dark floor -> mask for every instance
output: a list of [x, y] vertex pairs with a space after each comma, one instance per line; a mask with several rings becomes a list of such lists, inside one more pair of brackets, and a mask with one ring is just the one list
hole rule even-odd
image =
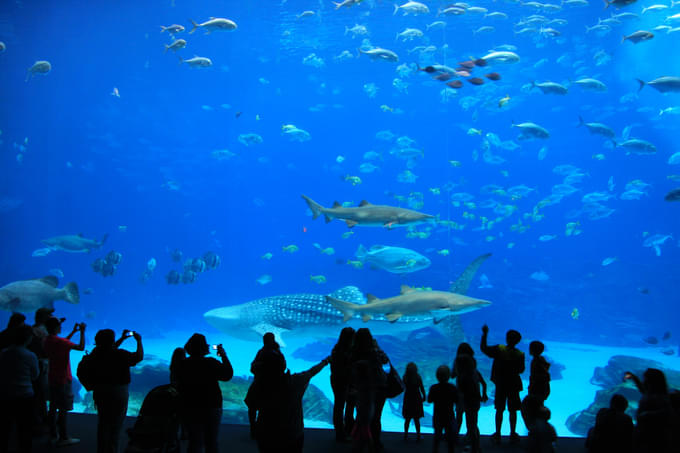
[[[67, 453], [96, 453], [96, 425], [97, 419], [95, 415], [74, 413], [69, 415], [69, 431], [72, 437], [80, 438], [81, 442], [76, 445], [57, 449], [49, 444], [47, 437], [35, 439], [33, 452], [38, 453], [57, 451]], [[232, 453], [257, 453], [256, 444], [250, 439], [248, 427], [239, 425], [222, 425], [220, 439], [220, 451]], [[305, 452], [332, 453], [351, 453], [351, 448], [349, 444], [339, 444], [334, 441], [334, 433], [328, 430], [314, 429], [306, 429], [305, 434]], [[416, 443], [413, 433], [410, 441], [404, 443], [402, 433], [383, 433], [383, 441], [386, 453], [430, 453], [432, 449], [432, 435], [424, 435], [422, 442]], [[499, 446], [492, 445], [489, 436], [482, 436], [481, 445], [483, 453], [510, 452], [523, 452], [526, 439], [518, 446], [510, 446], [507, 438], [503, 438], [503, 443]], [[557, 443], [556, 453], [569, 453], [584, 452], [584, 440], [580, 438], [560, 438]], [[128, 417], [125, 427], [131, 427], [136, 419]], [[121, 444], [121, 453], [127, 442], [127, 437], [124, 433]], [[441, 444], [440, 451], [445, 452], [446, 446]], [[463, 447], [456, 447], [456, 451], [463, 452]], [[182, 451], [186, 451], [185, 444]]]

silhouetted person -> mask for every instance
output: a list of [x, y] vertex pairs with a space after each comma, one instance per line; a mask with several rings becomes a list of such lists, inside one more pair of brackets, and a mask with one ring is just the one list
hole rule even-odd
[[263, 401], [274, 396], [268, 394], [272, 386], [273, 382], [278, 382], [279, 377], [286, 371], [286, 362], [285, 358], [280, 350], [280, 346], [275, 340], [274, 333], [268, 332], [263, 335], [263, 346], [257, 353], [251, 364], [250, 370], [253, 375], [253, 381], [250, 385], [244, 401], [248, 408], [248, 413], [251, 438], [257, 438], [256, 427], [257, 413]]
[[433, 423], [434, 435], [432, 452], [437, 453], [444, 431], [446, 434], [446, 438], [448, 445], [448, 452], [451, 453], [455, 450], [456, 435], [454, 407], [457, 403], [458, 391], [455, 385], [449, 382], [450, 374], [449, 368], [445, 365], [440, 365], [436, 372], [436, 376], [438, 383], [431, 386], [428, 394], [427, 401], [434, 404], [433, 415]]
[[[558, 438], [554, 426], [549, 423], [551, 413], [549, 409], [543, 406], [537, 415], [535, 420], [528, 433], [527, 448], [527, 453], [554, 453], [555, 451], [554, 444]], [[612, 453], [616, 450], [610, 450]]]
[[219, 452], [218, 443], [219, 426], [221, 421], [223, 401], [219, 381], [229, 381], [233, 376], [233, 368], [222, 345], [217, 345], [216, 351], [221, 361], [211, 357], [205, 357], [211, 352], [204, 335], [196, 333], [190, 337], [184, 347], [188, 357], [179, 363], [177, 369], [178, 390], [180, 395], [182, 419], [187, 429], [189, 438], [188, 453], [195, 453], [204, 452], [209, 453], [215, 453]]
[[603, 408], [599, 410], [596, 416], [595, 425], [589, 430], [585, 445], [588, 453], [607, 453], [611, 452], [622, 453], [632, 453], [633, 449], [633, 437], [634, 427], [632, 418], [625, 413], [628, 406], [628, 401], [622, 394], [614, 394], [610, 400], [610, 404], [608, 408]]
[[[477, 369], [475, 359], [467, 354], [461, 354], [456, 357], [455, 364], [457, 371], [457, 384], [459, 398], [456, 407], [456, 414], [460, 413], [465, 415], [467, 435], [470, 445], [471, 451], [476, 453], [480, 451], [480, 435], [478, 427], [478, 413], [482, 403], [488, 400], [486, 388], [486, 383]], [[460, 426], [456, 426], [456, 434], [460, 431]]]
[[[481, 386], [482, 393], [477, 397], [480, 401], [480, 407], [482, 401], [484, 402], [488, 400], [487, 393], [487, 383], [477, 369], [477, 363], [474, 357], [474, 351], [468, 342], [461, 342], [457, 349], [456, 357], [454, 360], [451, 370], [451, 379], [455, 378], [459, 394], [458, 398], [459, 402], [455, 408], [457, 435], [462, 426], [463, 418], [465, 411], [465, 407], [463, 395], [461, 389], [461, 383], [459, 379], [458, 362], [458, 357], [465, 356], [470, 357], [478, 380], [479, 381], [477, 387], [473, 385], [468, 386], [468, 388], [476, 388], [476, 393], [479, 394], [479, 386]], [[474, 405], [470, 405], [470, 409], [474, 410]], [[476, 427], [477, 423], [475, 420], [474, 424]]]
[[170, 377], [170, 384], [177, 388], [178, 384], [177, 377], [177, 370], [180, 363], [187, 358], [185, 348], [177, 347], [173, 352], [170, 363], [169, 367]]
[[33, 404], [34, 393], [33, 386], [39, 375], [39, 369], [37, 357], [27, 347], [32, 338], [32, 327], [23, 325], [15, 329], [12, 336], [12, 344], [0, 351], [0, 453], [8, 452], [10, 434], [13, 423], [17, 426], [19, 453], [30, 453], [32, 446]]
[[[94, 368], [96, 369], [93, 390], [93, 398], [98, 413], [97, 436], [97, 453], [118, 453], [121, 432], [128, 406], [130, 377], [130, 367], [136, 366], [144, 357], [142, 339], [139, 333], [124, 330], [120, 339], [115, 342], [115, 332], [110, 329], [104, 329], [97, 332], [95, 336], [95, 347], [91, 353]], [[134, 337], [136, 344], [136, 349], [134, 353], [118, 348], [129, 337]]]
[[302, 403], [302, 399], [312, 377], [319, 373], [329, 362], [329, 358], [325, 358], [319, 363], [306, 371], [293, 374], [288, 372], [279, 375], [278, 379], [266, 381], [266, 385], [271, 386], [271, 398], [263, 402], [259, 409], [256, 430], [259, 450], [263, 453], [302, 453], [304, 443], [304, 417]]
[[672, 430], [673, 436], [671, 443], [673, 451], [680, 451], [680, 390], [675, 389], [675, 390], [670, 391], [669, 396], [670, 400], [674, 413], [673, 420], [672, 422], [673, 426]]
[[352, 442], [352, 453], [362, 453], [367, 446], [370, 452], [374, 450], [374, 441], [371, 429], [375, 411], [375, 406], [376, 387], [379, 385], [384, 385], [381, 378], [376, 371], [374, 364], [366, 359], [353, 362], [350, 380], [350, 390], [352, 401], [356, 408], [356, 418], [353, 423], [353, 428], [351, 432]]
[[[45, 338], [43, 347], [49, 361], [48, 381], [49, 385], [49, 399], [50, 403], [48, 417], [50, 424], [51, 437], [56, 446], [66, 446], [76, 444], [81, 440], [69, 437], [67, 426], [67, 413], [73, 409], [73, 400], [72, 379], [70, 360], [70, 350], [84, 351], [85, 347], [85, 330], [87, 326], [83, 323], [76, 323], [71, 332], [64, 339], [58, 336], [62, 329], [62, 320], [52, 317], [46, 321], [46, 327], [49, 335]], [[76, 332], [80, 333], [79, 343], [75, 344], [70, 340]]]
[[34, 384], [35, 399], [34, 418], [36, 426], [45, 427], [47, 421], [47, 400], [49, 389], [48, 376], [47, 378], [49, 363], [43, 347], [44, 341], [48, 334], [45, 324], [47, 320], [51, 317], [55, 310], [54, 308], [41, 307], [37, 309], [34, 315], [33, 338], [28, 348], [35, 353], [38, 359], [40, 373], [38, 378]]
[[636, 425], [634, 437], [635, 451], [642, 453], [664, 453], [672, 451], [672, 429], [674, 412], [671, 405], [665, 376], [661, 370], [649, 367], [644, 373], [642, 382], [637, 376], [629, 372], [624, 372], [624, 379], [633, 381], [642, 394], [636, 414]]
[[510, 439], [511, 443], [519, 442], [519, 437], [516, 432], [517, 412], [521, 407], [519, 393], [523, 388], [520, 375], [525, 369], [525, 362], [524, 353], [515, 348], [521, 339], [520, 333], [515, 330], [508, 330], [506, 334], [506, 345], [487, 346], [487, 339], [489, 328], [485, 324], [482, 328], [482, 335], [480, 349], [484, 354], [493, 359], [491, 374], [491, 381], [496, 385], [494, 401], [494, 406], [496, 410], [495, 421], [495, 432], [492, 436], [492, 441], [498, 445], [501, 440], [501, 428], [506, 402], [509, 414], [510, 432]]
[[12, 313], [8, 322], [6, 329], [0, 332], [0, 350], [4, 349], [9, 346], [14, 345], [14, 336], [17, 330], [21, 327], [25, 325], [26, 316], [21, 313]]
[[539, 341], [532, 341], [529, 346], [529, 353], [533, 358], [530, 365], [530, 375], [528, 393], [535, 395], [545, 402], [550, 394], [550, 379], [551, 379], [549, 371], [550, 365], [542, 354], [544, 350], [544, 344]]
[[358, 362], [366, 359], [369, 363], [370, 370], [374, 375], [374, 393], [373, 397], [374, 405], [373, 416], [371, 422], [371, 434], [375, 449], [380, 452], [384, 449], [380, 439], [381, 435], [381, 419], [382, 413], [386, 399], [386, 388], [387, 376], [383, 369], [383, 365], [389, 363], [389, 359], [386, 354], [382, 351], [368, 329], [366, 328], [361, 328], [356, 331], [351, 354], [352, 367]]
[[346, 327], [341, 330], [337, 343], [333, 348], [330, 357], [330, 381], [334, 396], [333, 411], [333, 423], [337, 442], [346, 442], [351, 431], [353, 423], [353, 405], [348, 403], [348, 398], [351, 368], [350, 353], [355, 334], [355, 329], [351, 327]]
[[415, 440], [420, 441], [420, 418], [424, 417], [423, 403], [426, 399], [426, 395], [421, 376], [419, 375], [417, 365], [413, 362], [409, 362], [402, 379], [405, 388], [404, 392], [402, 408], [402, 415], [404, 418], [404, 440], [408, 439], [408, 431], [410, 420], [414, 421], [417, 436]]

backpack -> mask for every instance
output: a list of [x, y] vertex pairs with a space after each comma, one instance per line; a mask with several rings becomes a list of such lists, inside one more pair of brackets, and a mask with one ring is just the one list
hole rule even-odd
[[77, 376], [82, 386], [88, 391], [92, 391], [96, 383], [96, 358], [91, 354], [86, 353], [82, 358], [77, 367]]

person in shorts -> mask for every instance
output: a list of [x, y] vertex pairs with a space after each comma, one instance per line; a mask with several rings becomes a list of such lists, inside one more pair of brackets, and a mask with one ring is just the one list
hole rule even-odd
[[[66, 446], [79, 443], [79, 439], [71, 438], [67, 431], [67, 412], [73, 409], [73, 402], [72, 379], [70, 360], [70, 350], [83, 351], [85, 346], [85, 323], [76, 323], [70, 334], [64, 338], [58, 336], [61, 331], [62, 320], [52, 317], [45, 322], [48, 334], [42, 346], [49, 361], [48, 375], [49, 391], [49, 410], [48, 417], [50, 425], [51, 439], [55, 446]], [[78, 331], [81, 335], [78, 344], [69, 341]]]
[[509, 414], [510, 432], [510, 443], [519, 443], [519, 437], [516, 431], [517, 413], [521, 408], [521, 402], [519, 394], [523, 387], [520, 375], [525, 369], [525, 358], [524, 353], [516, 348], [521, 340], [521, 334], [515, 330], [508, 330], [506, 334], [506, 345], [487, 346], [487, 339], [489, 328], [485, 324], [482, 328], [482, 334], [480, 348], [484, 354], [493, 359], [491, 374], [491, 381], [496, 385], [494, 403], [496, 411], [495, 418], [495, 432], [492, 436], [492, 441], [498, 445], [501, 440], [501, 428], [506, 402]]

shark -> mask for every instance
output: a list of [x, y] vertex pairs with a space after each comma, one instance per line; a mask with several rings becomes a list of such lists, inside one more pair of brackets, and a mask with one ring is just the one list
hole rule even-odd
[[43, 239], [41, 242], [53, 250], [59, 250], [74, 253], [88, 253], [95, 249], [101, 248], [109, 235], [105, 234], [100, 241], [93, 239], [85, 238], [81, 233], [76, 235], [64, 235]]
[[390, 228], [398, 226], [404, 226], [417, 224], [435, 220], [434, 216], [409, 209], [385, 205], [374, 205], [365, 200], [361, 201], [358, 207], [344, 207], [336, 200], [331, 208], [326, 208], [303, 194], [302, 197], [307, 203], [313, 215], [313, 219], [317, 219], [320, 215], [324, 215], [327, 224], [333, 219], [343, 220], [349, 228], [359, 225], [366, 226], [377, 226]]
[[[328, 295], [307, 293], [271, 296], [235, 305], [212, 309], [204, 314], [205, 322], [232, 337], [261, 343], [264, 332], [272, 332], [280, 345], [285, 346], [284, 336], [290, 335], [319, 338], [324, 338], [336, 335], [339, 329], [348, 325], [355, 328], [368, 327], [374, 335], [403, 335], [427, 327], [435, 327], [447, 334], [459, 324], [455, 315], [467, 312], [462, 305], [458, 311], [449, 311], [446, 316], [435, 317], [431, 312], [421, 312], [401, 315], [397, 320], [390, 321], [384, 314], [375, 313], [366, 322], [356, 316], [345, 321], [345, 315], [330, 302], [329, 298], [359, 305], [364, 304], [366, 299], [361, 291], [355, 286], [347, 286]], [[466, 293], [477, 270], [490, 254], [479, 256], [470, 264], [451, 287], [452, 291], [460, 296]], [[476, 304], [474, 309], [482, 308], [489, 304]]]

